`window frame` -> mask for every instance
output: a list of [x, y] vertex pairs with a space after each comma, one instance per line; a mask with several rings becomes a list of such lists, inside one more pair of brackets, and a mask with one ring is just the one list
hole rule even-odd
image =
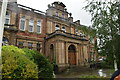
[[[28, 32], [34, 32], [34, 19], [32, 17], [29, 21], [28, 30]], [[30, 26], [32, 26], [32, 31], [30, 31]]]
[[[21, 16], [20, 21], [19, 29], [22, 31], [25, 31], [26, 25], [26, 20], [25, 16]], [[22, 30], [21, 25], [22, 21], [24, 21], [24, 26]], [[24, 18], [23, 19], [23, 17], [24, 17]]]
[[[39, 20], [37, 22], [37, 33], [43, 33], [42, 32], [42, 22], [43, 21]], [[38, 26], [40, 27], [39, 30], [41, 31], [38, 32]]]
[[[10, 13], [8, 12], [6, 12], [5, 19], [5, 24], [9, 24], [10, 24]], [[6, 23], [6, 19], [8, 19], [9, 20], [8, 23]], [[7, 14], [8, 14], [8, 15], [7, 16]]]

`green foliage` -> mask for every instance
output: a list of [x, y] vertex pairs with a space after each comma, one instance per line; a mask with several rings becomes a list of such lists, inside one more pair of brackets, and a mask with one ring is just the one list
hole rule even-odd
[[14, 46], [3, 46], [2, 49], [2, 77], [5, 78], [38, 78], [38, 70], [37, 65], [24, 56], [25, 54], [25, 52], [21, 49], [18, 48]]
[[38, 73], [39, 71], [38, 77], [41, 78], [49, 78], [53, 77], [53, 66], [48, 59], [41, 54], [39, 52], [27, 49], [23, 49], [23, 50], [26, 54], [24, 55], [27, 57], [31, 60], [38, 65]]
[[[118, 64], [120, 63], [120, 59], [119, 61], [120, 58], [118, 57], [119, 53], [120, 48], [119, 50], [118, 45], [120, 42], [116, 36], [119, 36], [120, 34], [120, 3], [116, 0], [104, 0], [106, 1], [95, 0], [89, 1], [91, 0], [87, 0], [88, 3], [87, 6], [84, 7], [85, 10], [89, 12], [92, 16], [92, 20], [93, 24], [92, 23], [92, 28], [96, 30], [97, 34], [96, 34], [99, 41], [98, 43], [99, 43], [98, 45], [99, 53], [101, 53], [101, 54], [106, 56], [108, 60], [110, 60], [113, 65], [113, 61], [116, 60], [117, 60]], [[114, 56], [116, 57], [113, 57]]]
[[95, 29], [90, 28], [92, 27], [88, 27], [86, 26], [82, 25], [77, 27], [78, 29], [83, 31], [86, 35], [90, 35], [91, 37], [95, 37], [96, 36], [96, 32]]

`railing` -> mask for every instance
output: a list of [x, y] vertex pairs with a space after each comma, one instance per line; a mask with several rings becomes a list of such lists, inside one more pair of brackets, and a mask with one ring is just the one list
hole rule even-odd
[[71, 38], [80, 39], [87, 40], [85, 36], [79, 35], [68, 33], [62, 30], [56, 30], [56, 31], [52, 33], [47, 35], [46, 39], [56, 35], [60, 35], [65, 36]]

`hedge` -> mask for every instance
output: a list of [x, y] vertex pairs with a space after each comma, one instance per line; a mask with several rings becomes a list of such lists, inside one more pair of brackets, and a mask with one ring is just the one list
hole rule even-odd
[[53, 66], [47, 58], [41, 54], [39, 52], [28, 49], [23, 49], [23, 50], [26, 54], [25, 53], [26, 57], [27, 57], [31, 60], [38, 65], [38, 77], [41, 78], [52, 78], [53, 76]]

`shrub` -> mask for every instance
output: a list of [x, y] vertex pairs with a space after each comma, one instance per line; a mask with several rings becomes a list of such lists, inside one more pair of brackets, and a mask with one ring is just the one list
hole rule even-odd
[[53, 66], [47, 58], [41, 54], [39, 52], [27, 49], [23, 49], [23, 50], [26, 54], [25, 53], [26, 57], [27, 57], [31, 60], [38, 65], [38, 73], [39, 71], [38, 76], [40, 78], [52, 78], [53, 76]]
[[36, 64], [31, 61], [25, 56], [25, 52], [21, 49], [18, 48], [14, 46], [3, 46], [2, 49], [2, 74], [3, 78], [38, 78], [38, 69]]

